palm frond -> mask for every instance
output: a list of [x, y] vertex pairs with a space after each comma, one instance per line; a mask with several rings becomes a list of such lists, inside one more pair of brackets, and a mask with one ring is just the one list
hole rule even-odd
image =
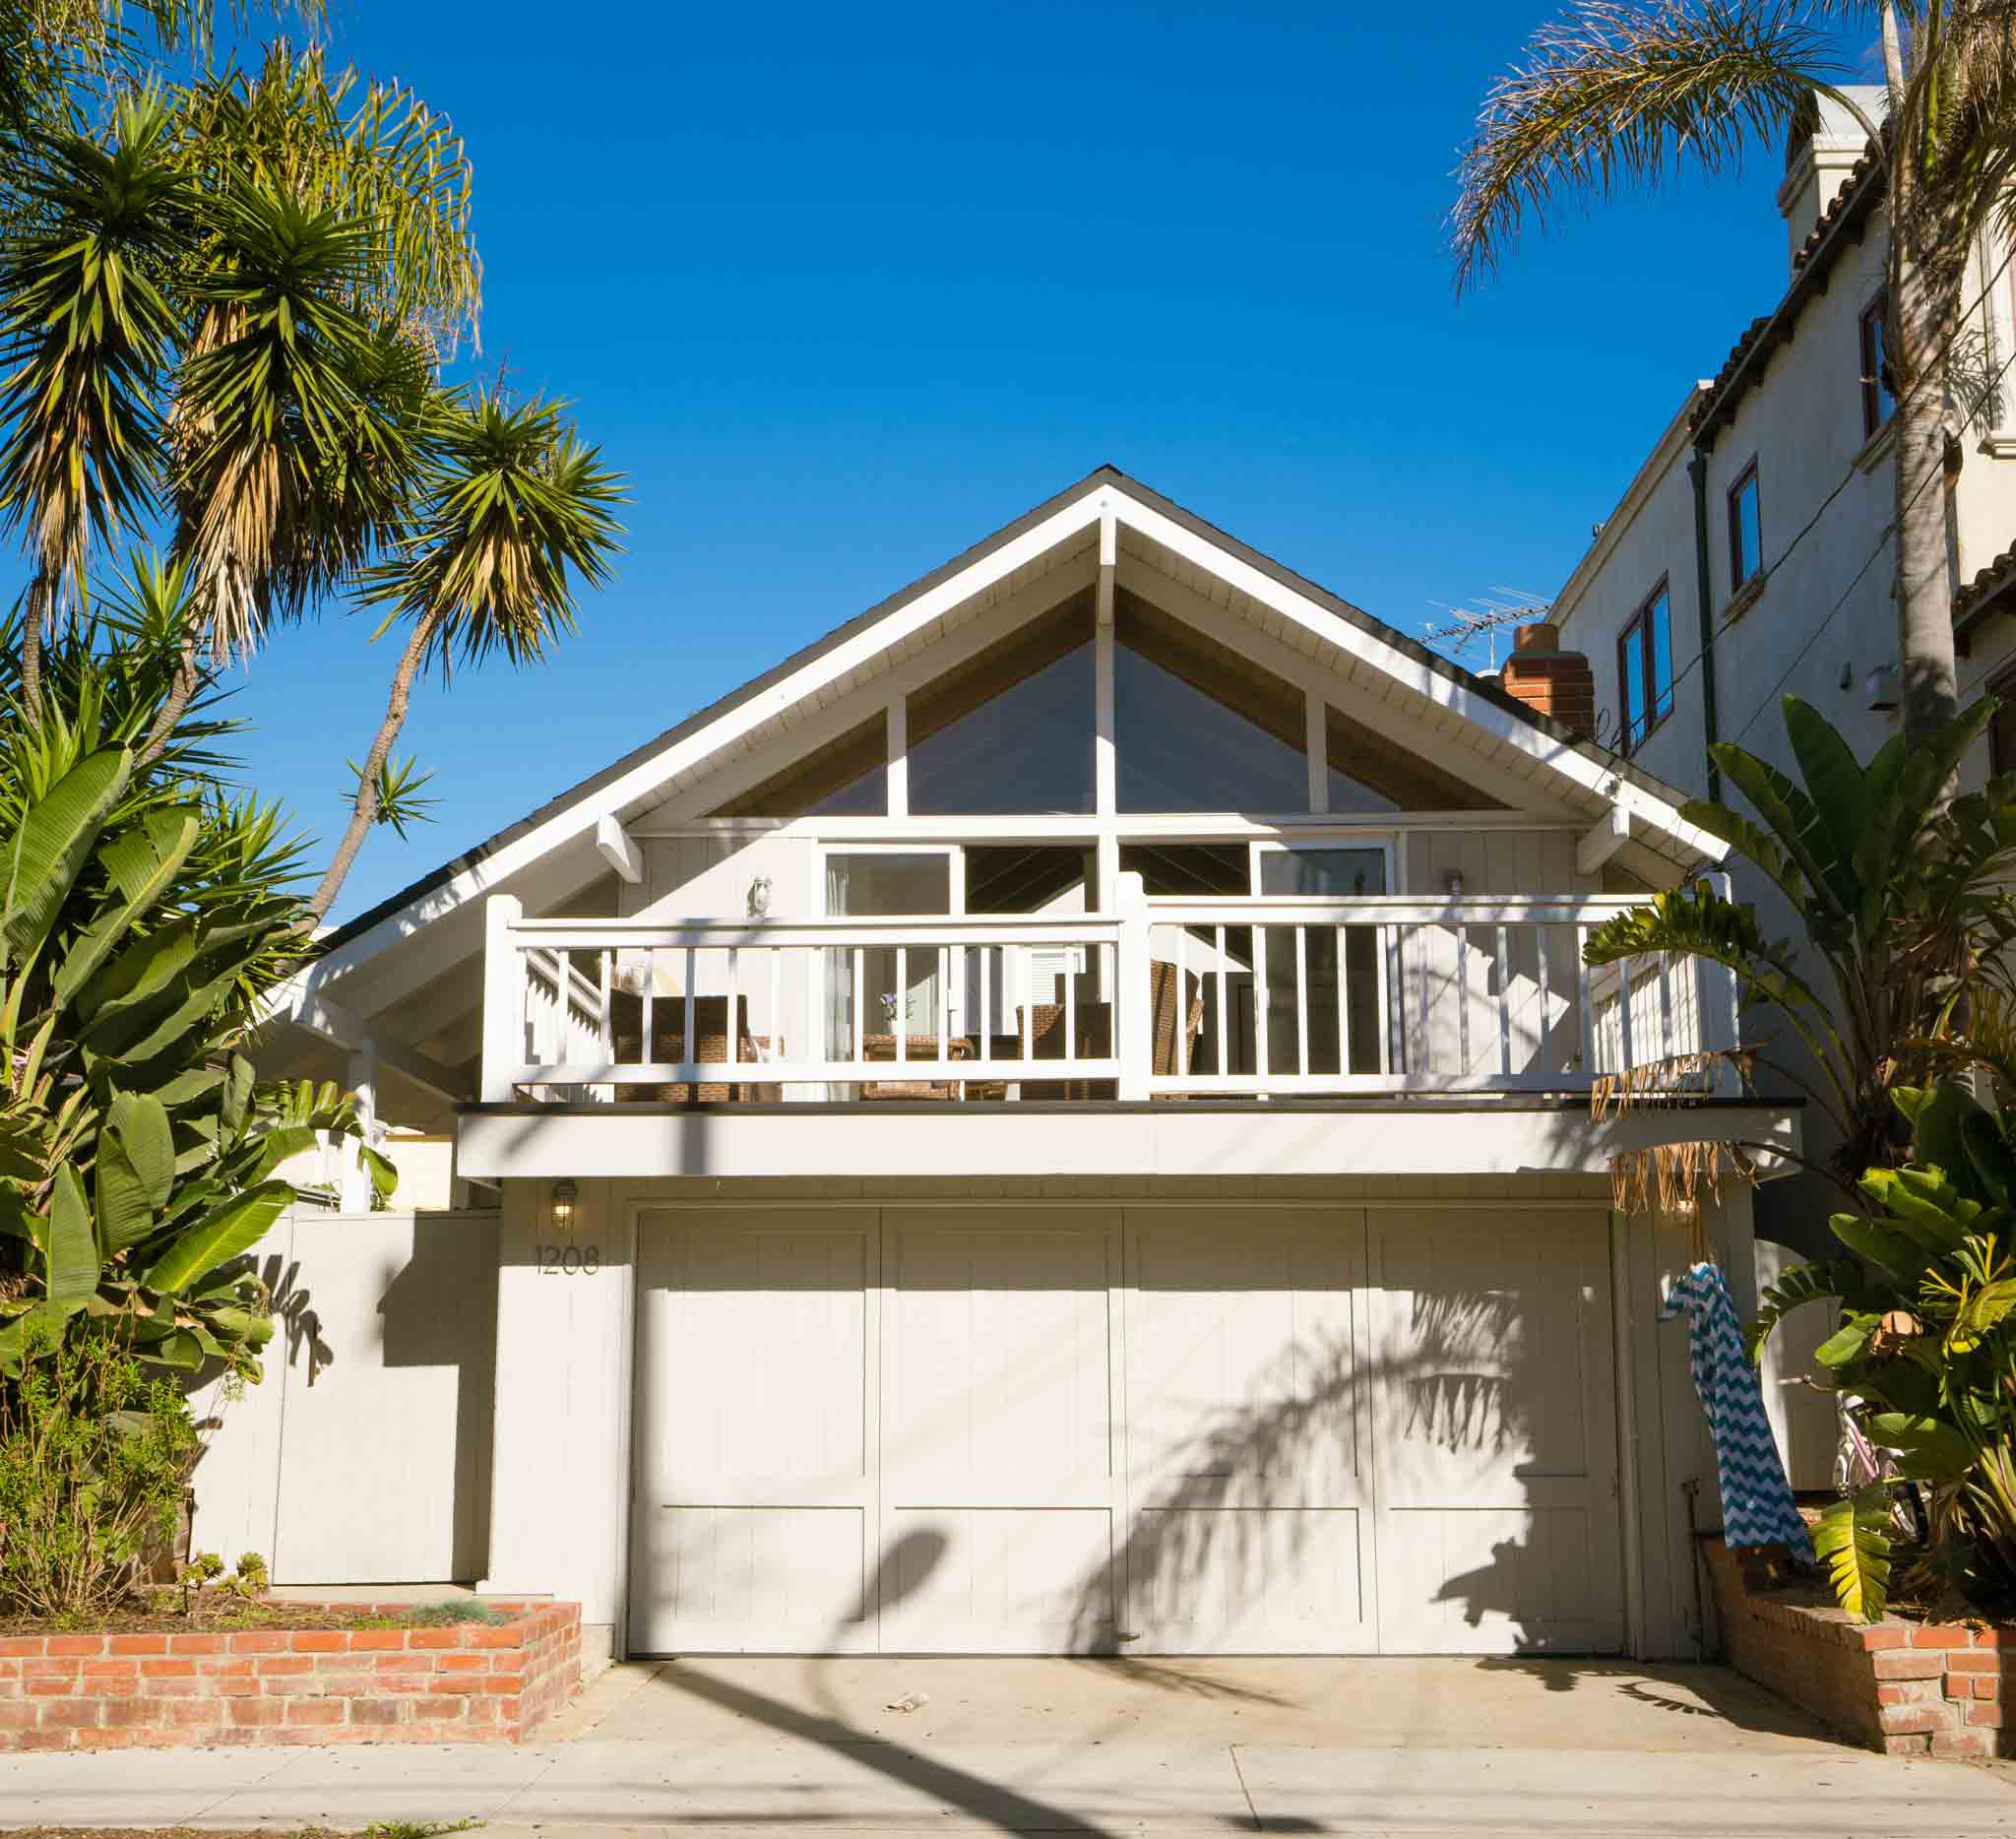
[[1736, 164], [1752, 140], [1775, 144], [1816, 89], [1836, 95], [1844, 68], [1814, 11], [1780, 0], [1656, 0], [1651, 4], [1581, 0], [1535, 33], [1519, 63], [1491, 87], [1460, 168], [1461, 191], [1451, 223], [1460, 288], [1474, 285], [1503, 257], [1529, 220], [1542, 224], [1566, 197], [1606, 197], [1620, 185], [1660, 184], [1685, 161], [1713, 173]]

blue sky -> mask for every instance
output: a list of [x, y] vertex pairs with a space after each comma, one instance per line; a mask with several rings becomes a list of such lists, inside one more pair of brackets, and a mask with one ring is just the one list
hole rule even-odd
[[[1444, 235], [1455, 160], [1486, 86], [1540, 16], [1540, 4], [1446, 0], [1423, 32], [1379, 9], [1279, 4], [695, 9], [601, 1], [565, 13], [509, 0], [340, 0], [331, 32], [337, 56], [411, 83], [465, 132], [474, 160], [486, 285], [482, 350], [520, 389], [560, 393], [631, 482], [627, 549], [613, 588], [584, 603], [581, 633], [545, 666], [518, 674], [499, 663], [417, 694], [403, 743], [435, 772], [437, 823], [369, 840], [336, 917], [366, 907], [1106, 461], [1409, 631], [1498, 585], [1552, 593], [1695, 377], [1713, 373], [1741, 326], [1775, 301], [1786, 278], [1776, 152], [1762, 149], [1741, 177], [1615, 202], [1525, 244], [1495, 282], [1458, 303]], [[282, 634], [241, 678], [251, 780], [330, 844], [341, 827], [346, 755], [361, 757], [381, 710], [395, 644], [339, 605], [308, 629]]]

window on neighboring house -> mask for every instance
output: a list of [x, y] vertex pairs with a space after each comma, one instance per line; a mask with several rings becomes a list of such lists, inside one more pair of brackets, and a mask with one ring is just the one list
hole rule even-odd
[[1622, 751], [1631, 752], [1670, 714], [1674, 703], [1670, 627], [1670, 594], [1664, 579], [1623, 630], [1618, 642], [1619, 671], [1623, 719]]
[[1887, 422], [1896, 404], [1886, 378], [1886, 339], [1887, 294], [1880, 290], [1862, 309], [1859, 321], [1860, 389], [1864, 437], [1869, 439]]
[[1757, 461], [1752, 457], [1728, 493], [1732, 595], [1740, 589], [1761, 572], [1761, 524], [1760, 491]]
[[1998, 777], [2016, 771], [2016, 672], [2010, 672], [1990, 685], [1989, 695], [1994, 699], [1994, 710], [1989, 729], [1989, 768], [1991, 776]]

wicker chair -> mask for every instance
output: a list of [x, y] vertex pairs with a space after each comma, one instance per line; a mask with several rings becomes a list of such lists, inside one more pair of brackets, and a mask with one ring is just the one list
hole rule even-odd
[[[656, 998], [653, 1011], [653, 1039], [648, 1056], [642, 1048], [642, 996], [634, 991], [611, 991], [611, 1022], [614, 1058], [621, 1064], [647, 1059], [656, 1063], [727, 1063], [727, 997], [696, 996], [693, 1007], [697, 1053], [687, 1054], [684, 1034], [686, 1002], [682, 994]], [[697, 1087], [679, 1082], [619, 1088], [623, 1100], [630, 1103], [706, 1104], [775, 1100], [782, 1095], [775, 1083], [704, 1083]], [[748, 998], [737, 1000], [737, 1060], [755, 1065], [771, 1046], [769, 1038], [751, 1035], [748, 1024]]]

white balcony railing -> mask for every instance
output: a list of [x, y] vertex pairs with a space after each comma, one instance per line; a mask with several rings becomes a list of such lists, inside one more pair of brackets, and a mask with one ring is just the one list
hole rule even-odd
[[1142, 899], [1137, 878], [1125, 875], [1117, 915], [649, 921], [525, 920], [508, 897], [489, 903], [482, 1086], [484, 1100], [771, 1102], [903, 1097], [982, 1100], [1586, 1091], [1594, 1078], [1737, 1043], [1732, 981], [1711, 966], [1651, 956], [1592, 971], [1582, 960], [1588, 932], [1635, 903], [1574, 897]]

